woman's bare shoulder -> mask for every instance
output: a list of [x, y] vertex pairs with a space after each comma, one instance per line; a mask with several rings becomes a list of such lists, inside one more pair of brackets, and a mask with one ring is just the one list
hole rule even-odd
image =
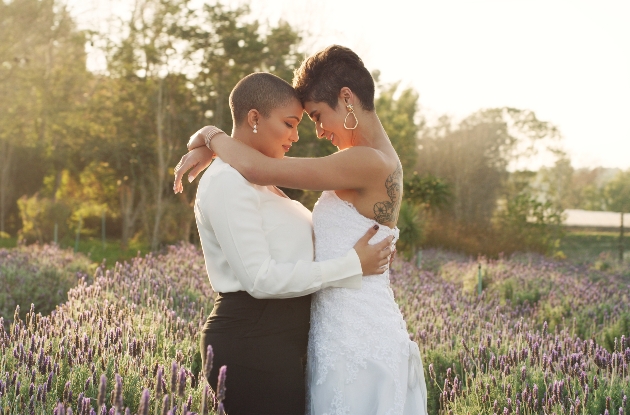
[[393, 170], [397, 169], [400, 164], [398, 157], [395, 153], [391, 154], [385, 151], [367, 146], [357, 146], [341, 151], [342, 152], [347, 152], [347, 155], [356, 160], [360, 160], [364, 166], [377, 170], [383, 173], [391, 174]]

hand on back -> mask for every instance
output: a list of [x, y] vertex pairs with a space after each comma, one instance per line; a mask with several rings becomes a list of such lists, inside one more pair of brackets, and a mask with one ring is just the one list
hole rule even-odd
[[376, 225], [369, 229], [364, 236], [360, 238], [354, 246], [354, 248], [360, 258], [363, 275], [366, 276], [378, 274], [381, 274], [387, 270], [389, 265], [390, 257], [392, 250], [391, 243], [392, 245], [393, 236], [389, 236], [374, 245], [369, 244], [370, 239], [378, 232], [378, 225]]

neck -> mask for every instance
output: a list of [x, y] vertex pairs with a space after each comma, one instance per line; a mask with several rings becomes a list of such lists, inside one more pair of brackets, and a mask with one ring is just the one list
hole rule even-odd
[[255, 135], [252, 130], [243, 126], [237, 126], [233, 125], [232, 133], [232, 137], [249, 146], [255, 149], [258, 149], [255, 145], [256, 141], [255, 139]]
[[360, 145], [372, 147], [377, 147], [385, 143], [389, 143], [390, 141], [375, 111], [365, 111], [361, 110], [358, 114], [360, 120], [360, 124], [354, 132], [356, 136], [356, 145]]

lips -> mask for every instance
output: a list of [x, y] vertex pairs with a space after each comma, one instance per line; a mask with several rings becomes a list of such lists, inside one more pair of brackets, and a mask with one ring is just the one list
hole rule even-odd
[[292, 145], [282, 145], [283, 148], [285, 152], [288, 152], [290, 150], [291, 146]]

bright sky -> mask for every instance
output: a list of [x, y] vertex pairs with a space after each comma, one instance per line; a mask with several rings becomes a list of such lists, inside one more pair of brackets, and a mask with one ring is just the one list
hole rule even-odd
[[[306, 32], [304, 52], [312, 53], [332, 43], [348, 46], [360, 55], [370, 70], [379, 69], [383, 81], [401, 81], [403, 85], [415, 88], [420, 94], [420, 104], [431, 119], [445, 113], [460, 118], [482, 108], [507, 106], [534, 110], [539, 118], [557, 125], [565, 137], [564, 144], [576, 168], [597, 166], [630, 168], [630, 1], [626, 0], [370, 0], [251, 0], [250, 5], [253, 17], [275, 24], [280, 17]], [[70, 0], [76, 13], [83, 22], [102, 23], [107, 13], [124, 14], [134, 0]], [[244, 4], [245, 0], [227, 0], [232, 4]]]

